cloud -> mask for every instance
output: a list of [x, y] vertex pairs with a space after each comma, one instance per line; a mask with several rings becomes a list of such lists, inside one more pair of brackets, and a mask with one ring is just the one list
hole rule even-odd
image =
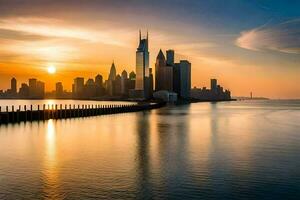
[[55, 38], [74, 39], [81, 40], [94, 43], [101, 43], [109, 45], [122, 46], [126, 45], [122, 41], [118, 40], [111, 35], [109, 30], [94, 30], [78, 26], [71, 25], [62, 20], [54, 19], [50, 18], [23, 17], [19, 18], [8, 18], [0, 20], [0, 30], [1, 38], [12, 37], [9, 33], [13, 32], [16, 40], [21, 38], [26, 39], [31, 38]]
[[287, 53], [300, 54], [300, 18], [295, 20], [289, 21], [273, 26], [265, 26], [242, 32], [236, 40], [236, 45], [242, 48], [257, 51], [265, 51], [269, 50]]

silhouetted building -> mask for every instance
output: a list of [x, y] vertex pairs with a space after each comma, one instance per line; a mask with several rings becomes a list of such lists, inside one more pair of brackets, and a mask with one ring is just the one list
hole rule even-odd
[[113, 62], [111, 66], [109, 75], [108, 79], [106, 83], [107, 91], [108, 95], [113, 96], [114, 94], [115, 89], [114, 91], [114, 89], [115, 85], [114, 87], [114, 82], [116, 78], [116, 68], [114, 62]]
[[37, 94], [37, 80], [33, 78], [29, 79], [29, 94], [30, 98], [36, 98]]
[[94, 80], [90, 78], [90, 79], [87, 80], [84, 88], [84, 97], [87, 98], [91, 98], [96, 96], [96, 86]]
[[110, 70], [109, 76], [108, 80], [115, 80], [116, 76], [116, 68], [114, 62], [113, 62], [111, 67]]
[[180, 61], [177, 65], [177, 76], [175, 80], [176, 81], [178, 82], [179, 80], [179, 88], [177, 88], [178, 94], [180, 98], [187, 99], [190, 97], [191, 83], [191, 64], [189, 61], [185, 60], [180, 60]]
[[156, 60], [155, 68], [156, 72], [155, 77], [155, 87], [156, 91], [165, 90], [171, 92], [173, 91], [173, 67], [171, 66], [167, 66], [164, 54], [163, 54], [162, 50], [160, 50]]
[[16, 95], [17, 93], [17, 80], [14, 78], [12, 78], [11, 81], [11, 87], [10, 91], [12, 95]]
[[103, 79], [102, 75], [98, 74], [95, 78], [95, 85], [99, 87], [103, 87]]
[[29, 96], [29, 87], [26, 83], [22, 83], [20, 88], [19, 91], [19, 96], [22, 98], [28, 98]]
[[113, 91], [114, 89], [113, 94], [115, 96], [121, 96], [122, 94], [122, 88], [121, 90], [122, 85], [121, 80], [121, 76], [119, 75], [117, 75], [114, 81], [114, 82], [113, 86], [114, 84]]
[[63, 86], [62, 82], [57, 82], [55, 86], [56, 86], [55, 95], [58, 99], [59, 98], [63, 97]]
[[153, 96], [154, 87], [153, 89], [154, 81], [153, 74], [152, 69], [153, 68], [149, 68], [149, 81], [150, 85], [149, 92], [150, 90], [149, 95], [150, 93], [150, 98], [154, 97]]
[[45, 94], [45, 83], [41, 81], [37, 81], [37, 88], [36, 95], [37, 93], [37, 98], [44, 98]]
[[223, 91], [225, 90], [223, 89], [224, 88], [217, 84], [217, 79], [211, 79], [211, 88], [210, 90], [205, 87], [201, 88], [193, 88], [191, 91], [191, 97], [195, 99], [202, 100], [215, 101], [226, 100], [230, 100], [231, 98], [231, 92], [228, 90]]
[[167, 50], [166, 53], [167, 57], [166, 64], [169, 66], [174, 66], [174, 53], [175, 55], [174, 50]]
[[128, 81], [129, 81], [127, 72], [124, 70], [123, 71], [121, 75], [121, 94], [124, 95], [128, 95]]
[[95, 78], [96, 94], [97, 97], [103, 96], [105, 94], [105, 90], [103, 84], [103, 79], [102, 75], [100, 75], [98, 74]]
[[72, 86], [72, 91], [73, 97], [78, 98], [83, 98], [84, 96], [83, 97], [84, 87], [84, 78], [82, 77], [78, 77], [74, 79], [74, 82]]

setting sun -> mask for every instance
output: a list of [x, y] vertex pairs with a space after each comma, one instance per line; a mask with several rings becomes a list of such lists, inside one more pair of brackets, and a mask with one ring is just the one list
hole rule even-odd
[[54, 66], [49, 66], [47, 69], [47, 70], [49, 74], [53, 74], [56, 73], [56, 67]]

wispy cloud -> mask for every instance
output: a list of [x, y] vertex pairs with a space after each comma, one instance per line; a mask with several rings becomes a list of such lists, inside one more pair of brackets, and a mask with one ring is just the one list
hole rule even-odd
[[261, 51], [270, 50], [288, 53], [300, 54], [300, 18], [295, 20], [289, 21], [273, 26], [266, 26], [242, 32], [236, 41], [236, 45], [242, 48], [257, 51]]
[[[3, 36], [5, 31], [13, 31], [15, 34], [15, 36], [21, 35], [26, 36], [30, 35], [33, 36], [40, 37], [57, 38], [74, 39], [97, 43], [97, 42], [110, 45], [124, 46], [125, 44], [121, 41], [113, 37], [109, 30], [94, 30], [87, 28], [82, 27], [84, 26], [77, 26], [71, 25], [62, 20], [55, 19], [51, 18], [42, 18], [29, 17], [25, 18], [8, 18], [0, 20], [0, 28]], [[19, 37], [14, 37], [17, 39]]]

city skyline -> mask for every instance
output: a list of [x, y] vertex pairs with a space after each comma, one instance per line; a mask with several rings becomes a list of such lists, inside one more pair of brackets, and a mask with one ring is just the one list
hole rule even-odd
[[[71, 90], [73, 77], [82, 76], [87, 78], [97, 73], [107, 77], [112, 59], [119, 66], [129, 72], [135, 69], [136, 31], [141, 28], [144, 32], [148, 29], [151, 36], [149, 67], [154, 68], [157, 52], [171, 48], [177, 52], [179, 59], [186, 59], [193, 63], [192, 87], [208, 86], [210, 78], [216, 78], [223, 81], [225, 87], [230, 89], [235, 96], [248, 96], [251, 91], [257, 96], [264, 96], [272, 98], [300, 98], [300, 92], [298, 76], [300, 72], [299, 43], [299, 2], [274, 1], [242, 1], [238, 2], [230, 1], [225, 4], [219, 1], [201, 2], [193, 0], [173, 3], [167, 0], [150, 2], [144, 1], [92, 1], [83, 4], [79, 1], [72, 1], [72, 5], [66, 0], [58, 2], [48, 0], [41, 2], [30, 0], [22, 3], [4, 0], [0, 4], [0, 45], [0, 88], [9, 88], [9, 82], [12, 77], [16, 77], [20, 82], [25, 82], [28, 78], [33, 77], [46, 82], [46, 91], [53, 90], [56, 82], [64, 80], [66, 89]], [[56, 66], [56, 74], [49, 74], [46, 69], [50, 66]]]

